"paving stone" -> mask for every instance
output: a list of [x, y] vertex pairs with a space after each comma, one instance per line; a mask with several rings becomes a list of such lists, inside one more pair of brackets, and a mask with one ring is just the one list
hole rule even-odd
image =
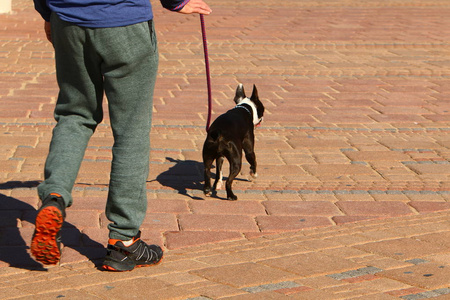
[[348, 271], [340, 273], [327, 275], [328, 276], [335, 279], [340, 280], [357, 277], [370, 274], [375, 274], [382, 271], [383, 270], [375, 267], [363, 267], [365, 268], [361, 268], [354, 270]]
[[291, 281], [284, 281], [286, 282], [282, 282], [271, 284], [265, 284], [257, 286], [243, 288], [244, 291], [251, 293], [258, 293], [266, 291], [272, 291], [292, 288], [299, 287], [299, 284], [296, 283]]
[[450, 294], [450, 288], [440, 288], [442, 289], [437, 289], [432, 291], [435, 292], [439, 294], [445, 295]]
[[424, 291], [423, 289], [415, 288], [406, 288], [404, 289], [403, 289], [392, 291], [387, 292], [385, 293], [393, 296], [403, 296], [416, 294]]
[[196, 215], [184, 214], [179, 216], [179, 223], [182, 229], [186, 231], [229, 231], [246, 232], [259, 231], [259, 229], [255, 222], [253, 218], [249, 216], [239, 215]]
[[338, 215], [341, 213], [337, 207], [334, 204], [327, 201], [267, 201], [262, 203], [266, 208], [269, 215], [305, 215], [328, 216], [333, 216]]
[[256, 219], [262, 232], [292, 231], [294, 231], [306, 228], [313, 228], [332, 225], [331, 221], [327, 217], [311, 216], [258, 216]]
[[378, 216], [395, 216], [413, 214], [412, 210], [405, 204], [401, 202], [383, 201], [385, 202], [369, 202], [347, 201], [339, 201], [336, 205], [344, 211], [347, 215]]
[[62, 265], [77, 263], [90, 261], [93, 262], [103, 261], [106, 255], [106, 249], [97, 247], [88, 247], [81, 246], [77, 247], [67, 247], [62, 250], [62, 253], [60, 263]]
[[399, 281], [386, 278], [381, 278], [377, 275], [375, 275], [376, 279], [372, 280], [366, 280], [359, 282], [354, 283], [355, 285], [355, 289], [359, 288], [357, 287], [361, 287], [364, 289], [370, 290], [374, 290], [380, 292], [387, 292], [393, 290], [395, 290], [408, 287], [408, 285], [404, 283]]
[[304, 165], [305, 170], [313, 175], [317, 176], [330, 175], [336, 176], [338, 179], [340, 176], [351, 175], [363, 175], [374, 174], [374, 171], [370, 168], [366, 166], [361, 165], [349, 164], [324, 164], [320, 165]]
[[422, 201], [413, 201], [408, 204], [411, 206], [419, 212], [424, 213], [438, 211], [446, 210], [450, 210], [450, 203], [446, 202], [423, 201]]
[[398, 239], [394, 239], [359, 245], [354, 246], [355, 248], [369, 252], [380, 254], [398, 259], [406, 260], [421, 257], [428, 254], [437, 253], [441, 253], [445, 252], [448, 248], [434, 244], [429, 243], [422, 241], [418, 239], [408, 238], [402, 238]]
[[444, 164], [418, 164], [416, 165], [408, 165], [409, 168], [419, 174], [450, 174], [450, 165]]
[[375, 293], [377, 294], [366, 295], [359, 297], [354, 298], [352, 299], [359, 300], [366, 300], [364, 299], [373, 300], [390, 300], [397, 299], [399, 298], [395, 297], [389, 295], [385, 293]]
[[[69, 289], [71, 290], [66, 290], [58, 292], [40, 294], [38, 297], [41, 297], [41, 299], [50, 299], [67, 298], [65, 297], [72, 299], [81, 299], [94, 300], [99, 298], [88, 293], [76, 290], [77, 289]], [[26, 297], [22, 297], [16, 299], [34, 299], [29, 296]]]
[[233, 201], [222, 201], [215, 200], [211, 201], [191, 201], [190, 206], [194, 214], [213, 214], [246, 215], [265, 215], [266, 213], [263, 205], [258, 201], [239, 201], [241, 202]]
[[224, 299], [234, 299], [241, 300], [246, 299], [251, 300], [255, 300], [263, 298], [266, 299], [284, 299], [287, 297], [286, 296], [281, 294], [274, 291], [267, 291], [256, 294], [253, 294], [239, 295], [231, 297], [223, 298]]
[[66, 217], [65, 222], [62, 226], [75, 226], [78, 228], [83, 228], [90, 227], [99, 228], [100, 226], [100, 212], [98, 211], [84, 210], [79, 210], [69, 211], [68, 209]]
[[194, 275], [183, 273], [168, 273], [170, 274], [162, 275], [158, 276], [158, 279], [173, 285], [185, 285], [189, 284], [202, 282], [206, 282], [206, 280]]
[[[292, 279], [298, 278], [298, 275], [280, 270], [280, 269], [254, 263], [243, 263], [245, 264], [240, 264], [209, 268], [193, 271], [191, 273], [202, 277], [212, 281], [230, 285], [239, 288], [243, 288], [260, 284], [266, 284], [276, 282], [288, 281]], [[234, 276], [237, 274], [242, 274], [239, 276]]]
[[179, 287], [167, 285], [168, 284], [154, 278], [135, 278], [135, 279], [112, 282], [85, 288], [82, 290], [98, 297], [106, 297], [110, 299], [122, 299], [128, 297], [131, 293], [134, 297], [143, 298], [161, 299], [176, 298], [174, 297], [181, 298], [181, 297], [188, 298], [196, 295], [192, 292], [186, 291]]
[[427, 261], [423, 259], [412, 259], [410, 260], [406, 260], [405, 262], [414, 264], [415, 265], [428, 262], [429, 261]]
[[384, 217], [376, 216], [335, 216], [331, 219], [338, 225], [349, 223], [354, 223], [359, 221], [370, 220], [379, 218], [383, 218]]
[[420, 235], [415, 238], [421, 241], [425, 241], [433, 244], [442, 246], [446, 247], [450, 247], [450, 231], [446, 231], [442, 232], [434, 233]]
[[342, 259], [338, 261], [333, 257], [318, 253], [307, 253], [303, 254], [299, 254], [287, 257], [278, 258], [261, 261], [261, 263], [272, 267], [276, 267], [305, 277], [316, 276], [329, 274], [335, 270], [347, 271], [348, 270], [357, 269], [362, 266], [352, 262], [350, 260]]
[[390, 151], [352, 151], [348, 152], [344, 152], [345, 155], [349, 157], [352, 161], [391, 161], [389, 162], [396, 161], [407, 161], [411, 158], [409, 156], [405, 154], [400, 152]]
[[426, 291], [428, 292], [424, 292], [416, 294], [407, 295], [400, 297], [403, 299], [412, 299], [410, 300], [418, 299], [422, 299], [433, 298], [437, 296], [439, 296], [439, 294], [431, 291]]
[[349, 146], [345, 141], [333, 140], [329, 140], [314, 138], [306, 137], [304, 138], [297, 138], [289, 139], [288, 143], [295, 149], [302, 148], [306, 148], [310, 149], [313, 148], [345, 148]]
[[448, 265], [450, 261], [450, 255], [449, 253], [446, 253], [442, 254], [438, 254], [427, 256], [426, 257], [427, 260], [442, 264]]
[[248, 293], [240, 289], [226, 285], [222, 284], [215, 284], [215, 285], [202, 288], [198, 291], [202, 293], [201, 294], [210, 299], [215, 299], [219, 297], [225, 298], [228, 297], [235, 297], [239, 295], [244, 295], [242, 294], [248, 295]]
[[244, 251], [233, 251], [229, 253], [225, 252], [217, 255], [213, 255], [199, 258], [196, 260], [213, 265], [226, 265], [230, 263], [231, 260], [234, 263], [255, 262], [267, 259], [276, 257], [281, 254], [274, 249], [252, 249]]
[[186, 247], [218, 242], [222, 241], [233, 240], [240, 240], [244, 237], [238, 232], [212, 231], [176, 231], [174, 232], [169, 232], [165, 233], [166, 243], [166, 247], [169, 249], [177, 249]]
[[168, 231], [175, 231], [179, 229], [178, 224], [177, 218], [174, 214], [154, 213], [148, 213], [142, 224], [142, 228], [145, 229], [151, 230]]
[[381, 276], [404, 282], [410, 285], [415, 286], [426, 289], [434, 289], [447, 288], [449, 275], [449, 267], [445, 265], [442, 265], [434, 263], [426, 263], [403, 268], [383, 271], [376, 275]]

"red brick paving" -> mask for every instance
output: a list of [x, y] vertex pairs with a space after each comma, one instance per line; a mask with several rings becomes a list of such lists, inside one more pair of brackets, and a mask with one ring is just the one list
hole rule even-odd
[[[450, 133], [447, 42], [450, 33], [448, 15], [450, 8], [448, 1], [432, 1], [424, 4], [413, 0], [402, 0], [387, 3], [379, 0], [338, 2], [328, 1], [267, 1], [259, 8], [249, 1], [209, 1], [215, 12], [206, 18], [213, 86], [214, 117], [233, 106], [232, 98], [237, 83], [243, 82], [247, 90], [255, 83], [266, 106], [265, 122], [256, 131], [256, 152], [258, 160], [258, 179], [249, 181], [248, 164], [244, 163], [242, 173], [233, 185], [239, 200], [235, 202], [224, 201], [225, 191], [218, 191], [217, 197], [205, 198], [202, 192], [201, 148], [205, 137], [206, 101], [203, 55], [198, 17], [174, 14], [163, 10], [158, 3], [154, 3], [161, 59], [160, 72], [155, 93], [150, 172], [148, 183], [148, 214], [143, 227], [143, 238], [164, 245], [166, 249], [192, 249], [199, 245], [207, 248], [220, 242], [239, 243], [242, 248], [251, 240], [265, 242], [278, 237], [284, 232], [304, 232], [309, 229], [338, 231], [360, 224], [389, 224], [397, 219], [422, 218], [450, 211]], [[0, 206], [2, 241], [0, 253], [0, 276], [8, 276], [23, 267], [37, 267], [26, 253], [37, 207], [36, 185], [43, 177], [43, 166], [54, 123], [52, 111], [57, 94], [52, 47], [45, 39], [40, 18], [29, 1], [13, 0], [14, 14], [0, 16], [0, 129]], [[74, 205], [68, 210], [62, 264], [73, 268], [100, 259], [104, 254], [108, 221], [103, 212], [106, 199], [112, 140], [108, 116], [90, 141], [74, 192]], [[302, 286], [276, 292], [266, 291], [268, 297], [288, 295], [301, 299], [326, 298], [364, 297], [356, 291], [370, 290], [375, 297], [414, 295], [441, 285], [439, 281], [426, 290], [417, 289], [419, 278], [407, 279], [413, 285], [385, 291], [374, 284], [388, 285], [386, 281], [350, 279], [357, 288], [350, 291]], [[249, 294], [233, 286], [216, 284], [185, 274], [183, 288], [158, 281], [154, 288], [167, 299], [195, 297], [198, 289], [213, 298]], [[32, 290], [14, 287], [16, 297], [51, 292], [36, 284]], [[99, 293], [100, 288], [85, 289], [79, 286], [71, 294], [82, 298]], [[448, 255], [430, 251], [427, 259], [448, 263]], [[9, 286], [0, 288], [0, 299], [9, 295]], [[55, 274], [67, 270], [56, 267], [48, 270]], [[151, 270], [164, 272], [164, 264]], [[324, 278], [314, 277], [317, 282], [330, 282]], [[449, 229], [438, 222], [440, 232]], [[375, 247], [378, 252], [372, 256], [388, 254]], [[82, 272], [91, 273], [93, 269], [81, 267]], [[169, 251], [169, 261], [178, 256]], [[324, 243], [314, 243], [317, 250]], [[182, 257], [190, 252], [179, 252]]]

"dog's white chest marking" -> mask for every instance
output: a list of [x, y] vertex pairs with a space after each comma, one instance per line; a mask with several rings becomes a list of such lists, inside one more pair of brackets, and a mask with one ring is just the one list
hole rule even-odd
[[[258, 118], [258, 115], [256, 106], [250, 99], [246, 98], [245, 98], [238, 104], [237, 104], [235, 108], [243, 108], [253, 115], [253, 124], [256, 125], [260, 123], [262, 118]], [[247, 107], [243, 106], [243, 104], [249, 105], [251, 107], [252, 111], [252, 112], [249, 111]]]

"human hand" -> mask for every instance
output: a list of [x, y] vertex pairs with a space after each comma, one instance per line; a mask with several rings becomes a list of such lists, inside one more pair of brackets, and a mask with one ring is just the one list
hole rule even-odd
[[44, 26], [45, 33], [48, 41], [51, 43], [52, 43], [51, 30], [51, 25], [50, 25], [51, 23], [47, 21], [45, 21]]
[[207, 15], [211, 13], [212, 11], [208, 5], [202, 0], [190, 0], [178, 13], [189, 14], [197, 13]]

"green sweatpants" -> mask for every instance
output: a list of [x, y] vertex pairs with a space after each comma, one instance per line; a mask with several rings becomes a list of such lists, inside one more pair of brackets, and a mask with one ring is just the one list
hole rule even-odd
[[71, 193], [89, 140], [98, 125], [103, 120], [102, 101], [104, 92], [108, 100], [109, 115], [114, 139], [112, 151], [113, 156], [106, 209], [106, 216], [112, 222], [108, 225], [110, 238], [128, 240], [137, 234], [145, 216], [147, 207], [146, 188], [149, 166], [150, 143], [149, 136], [151, 126], [152, 104], [153, 93], [158, 64], [158, 54], [156, 37], [152, 21], [123, 27], [105, 28], [85, 28], [60, 20], [54, 13], [51, 19], [53, 44], [55, 49], [57, 79], [60, 90], [55, 110], [55, 117], [57, 124], [54, 129], [49, 151], [45, 166], [45, 179], [38, 187], [39, 198], [43, 199], [51, 193], [61, 193], [67, 207], [73, 203]]

